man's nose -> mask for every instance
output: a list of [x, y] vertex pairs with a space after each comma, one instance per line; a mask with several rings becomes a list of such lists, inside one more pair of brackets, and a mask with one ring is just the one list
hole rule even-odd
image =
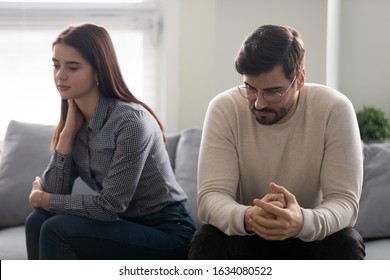
[[255, 100], [254, 104], [255, 108], [259, 110], [265, 107], [267, 107], [268, 103], [261, 93], [258, 93], [257, 98]]

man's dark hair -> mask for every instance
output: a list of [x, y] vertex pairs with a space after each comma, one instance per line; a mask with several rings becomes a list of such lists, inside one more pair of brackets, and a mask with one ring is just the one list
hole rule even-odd
[[237, 72], [243, 75], [257, 75], [262, 73], [266, 73], [272, 70], [275, 66], [282, 65], [286, 78], [292, 80], [299, 71], [303, 69], [304, 65], [304, 59], [305, 51], [303, 41], [299, 32], [292, 28], [287, 26], [264, 25], [257, 28], [246, 37], [238, 53], [235, 61], [235, 65]]

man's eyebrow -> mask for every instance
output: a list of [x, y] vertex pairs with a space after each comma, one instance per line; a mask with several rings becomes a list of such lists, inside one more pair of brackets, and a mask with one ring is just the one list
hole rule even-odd
[[248, 83], [249, 82], [244, 81], [244, 84], [249, 87], [257, 90], [258, 89], [254, 87]]
[[[262, 91], [271, 91], [280, 90], [284, 88], [284, 86], [274, 86], [270, 87], [262, 89]], [[244, 81], [244, 84], [247, 86], [256, 90], [258, 90], [257, 88], [249, 84], [248, 82]]]

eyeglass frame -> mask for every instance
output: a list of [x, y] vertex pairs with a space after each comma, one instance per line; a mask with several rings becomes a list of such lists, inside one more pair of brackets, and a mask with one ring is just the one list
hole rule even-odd
[[[246, 90], [250, 90], [254, 91], [255, 88], [251, 88], [251, 87], [245, 84], [237, 87], [239, 92], [242, 97], [248, 100], [255, 100], [259, 97], [259, 93], [261, 93], [262, 96], [264, 100], [265, 100], [269, 103], [275, 104], [280, 103], [283, 97], [290, 89], [296, 80], [297, 76], [296, 75], [284, 93], [281, 93], [276, 91], [271, 93], [271, 95], [269, 93], [267, 98], [265, 94], [265, 93], [260, 90], [256, 89], [256, 92], [254, 93], [256, 97], [254, 98], [249, 98], [245, 92], [243, 93], [241, 90], [241, 89]], [[269, 96], [276, 96], [277, 94], [279, 97], [279, 101], [275, 102], [270, 102], [268, 99]]]

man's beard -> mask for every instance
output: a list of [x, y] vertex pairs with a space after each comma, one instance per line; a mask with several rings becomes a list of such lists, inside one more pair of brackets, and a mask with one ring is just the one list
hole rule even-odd
[[[286, 106], [282, 107], [277, 111], [273, 109], [265, 107], [266, 108], [259, 109], [261, 110], [256, 109], [254, 105], [250, 105], [250, 108], [256, 119], [258, 123], [259, 123], [263, 125], [272, 125], [279, 122], [281, 120], [286, 116], [291, 109], [293, 105], [293, 103], [287, 103]], [[259, 117], [254, 113], [256, 112], [273, 113], [274, 115], [273, 119]]]

